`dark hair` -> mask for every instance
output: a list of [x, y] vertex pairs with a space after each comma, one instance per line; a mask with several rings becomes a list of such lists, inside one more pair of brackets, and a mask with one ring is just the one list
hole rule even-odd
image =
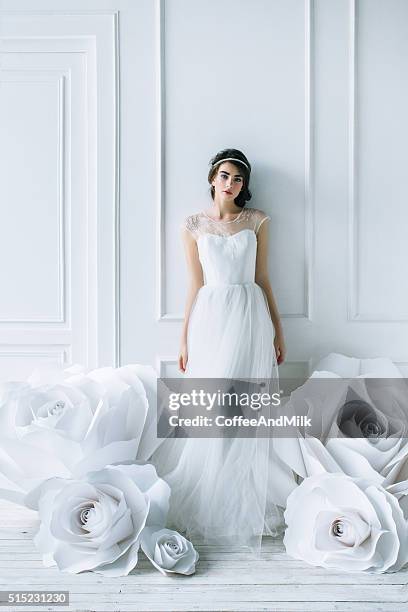
[[[211, 165], [208, 176], [208, 181], [211, 186], [211, 197], [214, 199], [215, 190], [211, 183], [221, 164], [220, 159], [221, 160], [228, 158], [235, 158], [231, 162], [239, 168], [243, 175], [243, 186], [240, 192], [234, 201], [237, 206], [244, 207], [246, 202], [251, 199], [252, 195], [249, 189], [251, 166], [245, 155], [240, 151], [236, 149], [224, 149], [216, 154], [210, 161], [210, 165]], [[238, 162], [234, 160], [242, 160], [243, 164]], [[218, 162], [220, 162], [214, 168], [213, 166]]]

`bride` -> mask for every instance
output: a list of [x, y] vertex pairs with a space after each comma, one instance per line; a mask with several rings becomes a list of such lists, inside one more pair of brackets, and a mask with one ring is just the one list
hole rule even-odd
[[[218, 152], [210, 163], [208, 181], [211, 186], [212, 207], [187, 217], [182, 229], [182, 236], [190, 279], [178, 362], [180, 371], [189, 378], [230, 379], [238, 378], [266, 379], [278, 390], [278, 365], [285, 360], [285, 344], [279, 315], [269, 279], [267, 265], [269, 216], [259, 209], [246, 207], [246, 202], [252, 198], [249, 188], [251, 166], [244, 154], [235, 148]], [[184, 532], [190, 537], [209, 542], [242, 544], [258, 548], [262, 534], [277, 535], [282, 524], [282, 514], [274, 499], [274, 457], [268, 438], [256, 436], [252, 438], [170, 438], [165, 440], [151, 459], [160, 474], [171, 486], [169, 519], [172, 527]]]

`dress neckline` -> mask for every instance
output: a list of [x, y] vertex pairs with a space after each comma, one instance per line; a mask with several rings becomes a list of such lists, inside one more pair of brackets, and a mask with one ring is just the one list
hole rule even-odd
[[222, 219], [218, 220], [211, 218], [204, 210], [203, 212], [204, 216], [208, 218], [210, 220], [215, 223], [231, 223], [235, 222], [240, 218], [244, 211], [244, 209], [243, 207], [241, 211], [237, 216], [237, 217], [231, 220], [224, 220]]

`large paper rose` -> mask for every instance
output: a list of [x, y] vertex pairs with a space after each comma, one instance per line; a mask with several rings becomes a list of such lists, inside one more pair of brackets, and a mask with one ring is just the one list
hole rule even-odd
[[88, 393], [83, 392], [79, 386], [70, 383], [33, 387], [29, 384], [16, 382], [4, 383], [0, 389], [1, 399], [0, 423], [2, 435], [7, 437], [21, 439], [33, 432], [40, 431], [45, 428], [53, 429], [62, 435], [73, 440], [81, 440], [84, 436], [94, 413], [97, 409], [98, 397], [97, 384], [89, 379], [89, 386], [95, 389], [88, 388]]
[[101, 368], [85, 374], [79, 367], [63, 370], [48, 371], [37, 373], [25, 383], [6, 383], [0, 389], [0, 497], [22, 504], [27, 492], [48, 478], [57, 476], [63, 478], [80, 477], [91, 470], [97, 470], [111, 463], [123, 462], [134, 459], [147, 460], [158, 444], [155, 428], [156, 419], [153, 390], [157, 377], [153, 369], [146, 366], [131, 365], [120, 368]]
[[408, 480], [404, 480], [394, 484], [387, 487], [387, 491], [395, 496], [398, 501], [405, 518], [408, 523]]
[[[304, 432], [295, 431], [292, 438], [273, 438], [272, 443], [278, 456], [302, 478], [324, 472], [342, 472], [354, 477], [368, 478], [385, 487], [408, 477], [408, 388], [404, 379], [397, 377], [397, 369], [388, 359], [368, 360], [371, 370], [361, 374], [355, 379], [342, 379], [337, 372], [318, 371], [303, 385], [294, 391], [285, 407], [288, 413], [308, 415], [313, 427]], [[350, 359], [354, 368], [356, 359], [342, 357], [338, 371], [342, 374], [347, 374], [346, 360]], [[394, 373], [394, 379], [373, 378], [371, 369], [380, 377], [382, 368], [384, 377]], [[335, 368], [335, 356], [331, 356], [330, 365]]]
[[408, 533], [407, 522], [396, 497], [380, 486], [363, 479], [354, 479], [343, 474], [323, 474], [307, 478], [288, 496], [285, 520], [288, 526], [284, 538], [284, 543], [288, 554], [311, 564], [337, 570], [376, 572], [397, 571], [408, 562]]
[[195, 566], [199, 558], [198, 554], [195, 550], [191, 542], [177, 532], [169, 529], [159, 529], [156, 527], [147, 527], [142, 531], [141, 544], [142, 550], [156, 568], [165, 575], [169, 575], [176, 573], [190, 575], [195, 572]]
[[91, 570], [110, 576], [125, 576], [137, 565], [141, 534], [146, 525], [164, 526], [168, 512], [170, 489], [167, 483], [158, 477], [155, 468], [149, 464], [111, 465], [99, 471], [91, 472], [81, 479], [51, 478], [29, 494], [29, 506], [38, 506], [41, 523], [39, 531], [33, 540], [43, 555], [44, 563], [48, 566], [57, 565], [60, 570], [73, 573]]

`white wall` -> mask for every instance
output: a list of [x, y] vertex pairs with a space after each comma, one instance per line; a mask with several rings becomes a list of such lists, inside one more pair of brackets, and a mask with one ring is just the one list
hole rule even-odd
[[0, 91], [0, 195], [1, 205], [0, 250], [1, 297], [0, 306], [0, 370], [2, 379], [25, 377], [36, 365], [53, 362], [61, 364], [77, 361], [91, 365], [115, 362], [117, 327], [115, 276], [115, 217], [117, 208], [118, 158], [116, 150], [117, 126], [117, 14], [113, 11], [82, 13], [78, 11], [57, 12], [44, 5], [44, 10], [31, 11], [32, 3], [24, 2], [3, 3], [0, 15], [1, 54]]
[[288, 361], [282, 372], [291, 375], [306, 373], [316, 360], [331, 350], [363, 357], [384, 355], [408, 368], [408, 291], [405, 279], [407, 208], [407, 119], [408, 3], [403, 0], [161, 0], [36, 0], [8, 0], [1, 3], [0, 150], [1, 248], [0, 359], [2, 378], [23, 375], [38, 361], [82, 362], [91, 365], [137, 362], [152, 363], [164, 374], [174, 374], [186, 288], [185, 266], [178, 230], [184, 217], [205, 207], [209, 200], [206, 178], [209, 158], [221, 147], [241, 147], [253, 165], [251, 205], [271, 214], [270, 272], [287, 339]]

